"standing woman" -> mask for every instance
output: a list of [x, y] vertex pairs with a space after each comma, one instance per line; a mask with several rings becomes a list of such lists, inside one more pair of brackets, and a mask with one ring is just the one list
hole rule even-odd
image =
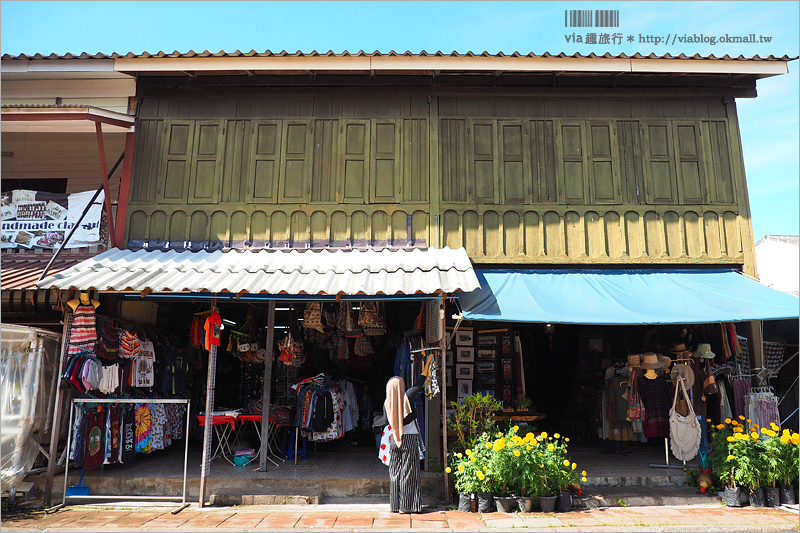
[[418, 379], [418, 384], [406, 391], [404, 380], [400, 377], [393, 377], [388, 380], [386, 387], [386, 399], [384, 403], [384, 414], [380, 422], [390, 424], [392, 429], [391, 442], [391, 452], [389, 468], [390, 482], [390, 508], [391, 512], [418, 513], [422, 511], [421, 496], [421, 479], [419, 459], [419, 433], [416, 422], [417, 413], [414, 407], [414, 401], [424, 385], [425, 377]]

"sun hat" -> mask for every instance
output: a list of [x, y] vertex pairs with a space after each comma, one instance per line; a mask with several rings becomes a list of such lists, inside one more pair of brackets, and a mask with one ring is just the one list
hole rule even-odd
[[639, 368], [640, 366], [640, 355], [636, 354], [632, 355], [628, 355], [627, 357], [627, 361], [626, 366], [628, 367], [635, 368]]
[[665, 362], [659, 358], [657, 354], [653, 352], [650, 352], [643, 354], [642, 359], [641, 368], [652, 369], [661, 368], [665, 366]]
[[679, 376], [683, 378], [684, 385], [688, 390], [692, 387], [695, 381], [695, 376], [694, 372], [691, 367], [687, 364], [676, 364], [672, 367], [672, 371], [671, 375], [673, 383], [677, 384]]
[[688, 352], [691, 357], [691, 349], [686, 347], [686, 345], [682, 343], [675, 343], [671, 349], [670, 348], [670, 353], [677, 355], [682, 355]]
[[667, 366], [667, 372], [670, 372], [669, 371], [668, 367], [672, 364], [672, 359], [667, 355], [658, 354], [657, 356], [659, 360], [663, 361], [665, 366], [666, 368]]
[[710, 344], [705, 343], [703, 344], [699, 344], [696, 352], [695, 353], [695, 357], [708, 359], [712, 359], [716, 357], [715, 353], [711, 351], [711, 347]]

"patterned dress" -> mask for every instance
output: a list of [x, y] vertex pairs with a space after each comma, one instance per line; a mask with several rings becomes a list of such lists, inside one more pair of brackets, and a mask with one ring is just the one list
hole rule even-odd
[[668, 382], [665, 376], [661, 375], [652, 380], [642, 375], [637, 380], [638, 390], [645, 408], [645, 418], [642, 423], [643, 432], [647, 438], [663, 437], [668, 438], [670, 433], [669, 424], [669, 412], [672, 402], [672, 397]]
[[90, 304], [88, 305], [80, 304], [75, 308], [72, 324], [70, 331], [68, 355], [77, 354], [84, 350], [93, 352], [97, 336], [95, 313], [95, 307]]

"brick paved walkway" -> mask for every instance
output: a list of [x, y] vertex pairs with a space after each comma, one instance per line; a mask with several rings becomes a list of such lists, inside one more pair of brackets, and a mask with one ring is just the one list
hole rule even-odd
[[302, 510], [273, 507], [248, 508], [238, 507], [200, 509], [194, 505], [173, 516], [168, 507], [132, 509], [85, 507], [70, 507], [51, 514], [19, 519], [2, 517], [2, 530], [27, 532], [42, 531], [200, 531], [333, 530], [338, 531], [396, 530], [431, 531], [473, 531], [487, 529], [505, 530], [523, 528], [535, 531], [684, 531], [799, 531], [798, 515], [780, 509], [760, 508], [729, 508], [721, 506], [678, 506], [607, 508], [555, 514], [533, 513], [500, 513], [482, 514], [453, 511], [437, 511], [411, 515], [401, 515], [383, 511], [326, 511], [324, 505]]

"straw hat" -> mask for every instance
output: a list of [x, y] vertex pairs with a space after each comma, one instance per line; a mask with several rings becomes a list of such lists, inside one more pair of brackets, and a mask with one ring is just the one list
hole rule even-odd
[[690, 357], [692, 354], [691, 349], [686, 347], [684, 343], [675, 343], [670, 351], [670, 353], [677, 355], [682, 355], [688, 353]]
[[640, 368], [640, 355], [636, 354], [632, 355], [628, 355], [627, 358], [627, 362], [626, 366], [628, 367], [635, 368]]
[[650, 369], [654, 369], [661, 368], [665, 366], [665, 362], [659, 358], [657, 354], [652, 352], [649, 352], [642, 355], [642, 359], [641, 368]]
[[672, 368], [672, 380], [677, 386], [678, 380], [678, 376], [683, 378], [684, 385], [688, 390], [692, 387], [695, 381], [695, 374], [691, 367], [687, 364], [675, 364]]
[[[671, 358], [667, 355], [658, 354], [657, 356], [659, 360], [663, 361], [665, 366], [665, 367], [670, 367], [669, 366], [672, 362]], [[667, 372], [669, 372], [669, 369], [667, 368]]]
[[697, 350], [694, 355], [699, 358], [710, 359], [715, 358], [715, 353], [711, 351], [711, 347], [710, 344], [699, 344]]

